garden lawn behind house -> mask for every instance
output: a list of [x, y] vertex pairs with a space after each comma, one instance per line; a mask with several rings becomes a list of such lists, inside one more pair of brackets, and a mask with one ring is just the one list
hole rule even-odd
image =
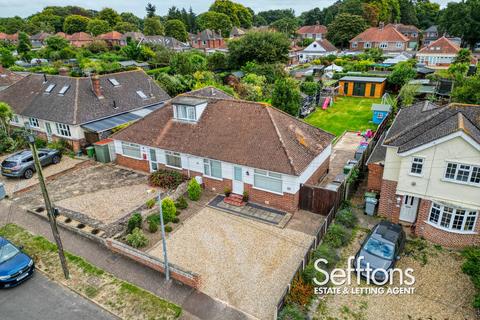
[[338, 137], [345, 131], [361, 131], [367, 129], [376, 129], [377, 125], [373, 124], [372, 119], [373, 113], [371, 110], [372, 103], [380, 103], [381, 99], [354, 97], [337, 97], [337, 98], [332, 107], [330, 107], [326, 110], [324, 110], [320, 107], [305, 119], [306, 122], [314, 126], [322, 129], [334, 134]]
[[164, 300], [149, 292], [127, 282], [121, 280], [91, 264], [82, 258], [66, 252], [66, 256], [70, 273], [70, 280], [64, 279], [57, 252], [57, 247], [42, 236], [35, 236], [15, 224], [8, 224], [0, 228], [0, 236], [4, 237], [11, 241], [18, 246], [24, 246], [24, 251], [35, 260], [37, 268], [42, 271], [49, 277], [84, 295], [122, 319], [177, 319], [181, 313], [181, 307]]

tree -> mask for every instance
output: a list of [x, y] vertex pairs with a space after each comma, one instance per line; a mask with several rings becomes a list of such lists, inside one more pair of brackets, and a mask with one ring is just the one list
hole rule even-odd
[[155, 17], [156, 10], [156, 6], [151, 4], [150, 2], [149, 2], [146, 7], [145, 9], [147, 13], [147, 18], [151, 18]]
[[399, 96], [402, 102], [403, 107], [404, 106], [411, 106], [415, 101], [415, 97], [418, 92], [418, 90], [420, 86], [415, 84], [405, 84], [401, 89], [399, 93]]
[[301, 25], [313, 25], [317, 23], [322, 24], [324, 19], [323, 15], [322, 10], [317, 7], [315, 8], [310, 10], [302, 13], [299, 18], [300, 22], [301, 20]]
[[347, 48], [349, 45], [349, 41], [357, 35], [364, 31], [367, 27], [365, 20], [360, 16], [343, 13], [336, 16], [332, 23], [328, 26], [328, 30], [327, 37], [333, 44], [342, 48]]
[[216, 71], [229, 69], [228, 68], [228, 61], [227, 57], [224, 53], [220, 52], [215, 52], [213, 53], [208, 55], [207, 57], [207, 61], [208, 69], [212, 71]]
[[244, 66], [247, 62], [254, 61], [262, 64], [279, 63], [284, 63], [288, 61], [288, 54], [290, 46], [290, 42], [284, 34], [276, 32], [248, 32], [246, 35], [238, 39], [232, 40], [228, 43], [230, 61], [231, 65], [238, 68]]
[[415, 9], [417, 16], [418, 24], [417, 26], [421, 29], [426, 29], [431, 26], [437, 24], [437, 20], [439, 15], [440, 7], [438, 3], [431, 2], [428, 0], [416, 0], [415, 5]]
[[65, 19], [63, 27], [64, 32], [68, 34], [73, 34], [73, 33], [86, 31], [90, 19], [86, 17], [78, 15], [70, 15]]
[[233, 25], [229, 17], [225, 14], [212, 11], [208, 11], [210, 12], [203, 13], [198, 16], [196, 22], [199, 29], [202, 30], [208, 29], [220, 32], [223, 37], [228, 37], [233, 26]]
[[30, 23], [36, 26], [42, 31], [47, 32], [58, 32], [62, 31], [64, 21], [63, 17], [46, 12], [42, 12], [32, 16], [28, 19]]
[[279, 32], [281, 32], [287, 35], [288, 36], [295, 36], [296, 32], [298, 28], [298, 21], [297, 19], [287, 18], [283, 18], [281, 19], [276, 21], [271, 24], [271, 28], [272, 27]]
[[412, 0], [399, 0], [400, 12], [400, 22], [407, 25], [418, 25], [419, 22], [417, 17], [417, 13], [415, 7], [415, 6]]
[[192, 75], [198, 71], [207, 71], [207, 60], [205, 56], [197, 52], [180, 52], [175, 54], [172, 58], [170, 62], [170, 66], [174, 74], [188, 75]]
[[461, 49], [460, 49], [455, 58], [454, 63], [454, 64], [461, 63], [466, 63], [470, 64], [470, 63], [472, 59], [472, 53], [469, 49], [463, 48]]
[[111, 27], [115, 26], [118, 22], [121, 22], [121, 18], [120, 16], [114, 9], [110, 8], [104, 8], [97, 14], [96, 18], [106, 21], [107, 21], [110, 26]]
[[187, 42], [188, 40], [188, 32], [186, 31], [186, 27], [184, 23], [180, 20], [174, 19], [172, 20], [168, 20], [165, 24], [165, 35], [168, 36], [172, 37], [178, 40], [183, 42]]
[[6, 135], [9, 136], [9, 126], [10, 122], [13, 118], [13, 112], [11, 108], [8, 104], [4, 102], [0, 102], [0, 129], [5, 132]]
[[95, 53], [107, 52], [108, 50], [109, 49], [107, 44], [106, 41], [102, 40], [95, 40], [86, 46], [86, 47], [90, 52]]
[[287, 77], [278, 79], [275, 83], [272, 95], [272, 105], [277, 108], [290, 114], [290, 115], [297, 116], [301, 101], [301, 96], [299, 88], [297, 83], [294, 79]]
[[155, 17], [151, 18], [149, 18], [145, 19], [143, 33], [146, 35], [163, 35], [164, 33], [164, 28], [159, 18]]
[[45, 40], [46, 46], [47, 49], [50, 50], [55, 51], [59, 51], [69, 46], [69, 44], [68, 40], [64, 39], [63, 37], [57, 36], [50, 36]]
[[313, 96], [316, 95], [319, 89], [319, 86], [317, 82], [311, 81], [303, 81], [300, 85], [300, 91], [309, 96]]
[[415, 61], [404, 61], [397, 63], [393, 69], [392, 73], [388, 77], [388, 81], [392, 84], [398, 86], [396, 87], [401, 87], [416, 76], [416, 70], [414, 69]]
[[377, 26], [379, 21], [379, 9], [376, 5], [368, 3], [364, 3], [362, 4], [363, 12], [362, 17], [364, 18], [367, 23], [371, 26]]
[[12, 53], [8, 48], [0, 46], [0, 64], [7, 68], [15, 64], [15, 59]]
[[116, 24], [113, 29], [121, 33], [133, 32], [138, 31], [138, 26], [129, 22], [120, 22]]
[[453, 101], [461, 103], [480, 104], [480, 75], [477, 75], [470, 77], [465, 78], [461, 81], [460, 81], [455, 85], [451, 95], [453, 100]]
[[398, 0], [374, 0], [376, 1], [371, 2], [379, 8], [379, 21], [381, 21], [387, 23], [393, 23], [400, 20], [400, 6]]
[[98, 19], [91, 19], [88, 23], [87, 27], [87, 31], [93, 35], [93, 36], [97, 36], [111, 31], [112, 29], [107, 21]]
[[17, 48], [17, 52], [20, 54], [24, 55], [28, 53], [31, 49], [31, 43], [28, 35], [24, 32], [20, 32], [19, 34], [19, 38]]
[[440, 13], [439, 24], [441, 32], [446, 32], [451, 36], [457, 36], [462, 38], [463, 44], [468, 44], [472, 50], [476, 43], [480, 41], [480, 0], [463, 0], [457, 3], [452, 2], [448, 3], [447, 7]]
[[234, 26], [240, 26], [246, 28], [250, 28], [253, 23], [253, 16], [251, 12], [244, 6], [238, 3], [228, 0], [216, 0], [210, 7], [209, 11], [212, 11], [225, 14], [229, 17], [231, 21]]
[[278, 9], [274, 10], [271, 10], [259, 12], [257, 15], [265, 20], [267, 25], [269, 25], [275, 21], [284, 18], [295, 18], [295, 14], [293, 9]]

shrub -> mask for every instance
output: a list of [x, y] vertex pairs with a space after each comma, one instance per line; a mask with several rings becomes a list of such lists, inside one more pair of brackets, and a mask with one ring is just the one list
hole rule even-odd
[[245, 192], [244, 190], [242, 200], [244, 202], [248, 202], [249, 198], [249, 194], [246, 190]]
[[197, 179], [191, 179], [188, 185], [187, 191], [189, 199], [193, 201], [197, 201], [200, 199], [201, 193], [202, 192], [200, 184], [195, 180]]
[[173, 221], [175, 219], [176, 215], [176, 208], [174, 203], [172, 199], [167, 197], [168, 198], [163, 199], [162, 204], [162, 209], [164, 221], [165, 225], [166, 224]]
[[226, 187], [224, 190], [224, 193], [226, 197], [229, 197], [232, 191], [230, 188]]
[[470, 276], [471, 280], [476, 288], [477, 289], [477, 293], [474, 298], [473, 304], [474, 308], [480, 308], [480, 247], [468, 247], [462, 251], [462, 256], [466, 258], [466, 260], [462, 266], [462, 271], [466, 274]]
[[324, 238], [325, 242], [335, 248], [338, 248], [347, 244], [350, 240], [351, 235], [347, 230], [346, 228], [339, 224], [335, 223], [329, 227], [329, 228]]
[[302, 277], [299, 277], [293, 281], [291, 289], [286, 299], [287, 303], [292, 303], [297, 304], [301, 306], [305, 306], [308, 305], [313, 295], [313, 285], [309, 283], [305, 283]]
[[148, 219], [147, 217], [148, 228], [149, 232], [153, 233], [157, 232], [159, 227], [159, 223], [154, 219]]
[[337, 215], [335, 219], [336, 222], [348, 228], [353, 228], [358, 223], [358, 219], [356, 215], [354, 215], [352, 211], [349, 209], [342, 209]]
[[139, 248], [144, 247], [148, 244], [148, 240], [143, 233], [139, 228], [134, 228], [131, 234], [128, 234], [126, 238], [128, 244], [133, 247], [135, 248]]
[[176, 208], [182, 210], [187, 208], [188, 206], [188, 204], [186, 200], [183, 196], [180, 196], [175, 203]]
[[43, 139], [36, 137], [35, 138], [35, 145], [38, 149], [43, 148], [45, 148], [47, 145], [47, 141]]
[[170, 225], [166, 225], [168, 226], [165, 226], [165, 232], [170, 233], [173, 229]]
[[324, 268], [330, 269], [330, 270], [334, 268], [334, 266], [338, 263], [339, 259], [339, 258], [335, 250], [330, 246], [325, 243], [324, 243], [317, 247], [317, 248], [313, 253], [313, 259], [314, 261], [318, 259], [322, 258], [328, 261], [327, 265], [321, 266]]
[[151, 174], [149, 177], [149, 181], [150, 185], [162, 188], [169, 189], [174, 189], [178, 187], [182, 182], [186, 181], [186, 176], [179, 172], [170, 170], [160, 169]]
[[155, 198], [151, 198], [153, 199], [149, 199], [146, 203], [146, 207], [149, 209], [153, 208], [155, 206], [156, 202], [157, 199]]
[[49, 143], [48, 144], [48, 148], [53, 149], [55, 149], [63, 153], [67, 152], [70, 148], [70, 146], [68, 142], [65, 140], [61, 139], [59, 140], [53, 141]]
[[280, 313], [279, 316], [279, 320], [303, 320], [307, 318], [307, 317], [297, 305], [293, 304], [287, 304]]
[[171, 221], [174, 223], [179, 223], [180, 221], [181, 220], [177, 217], [176, 217]]
[[142, 217], [140, 213], [134, 213], [129, 219], [127, 225], [127, 234], [130, 234], [136, 228], [141, 228], [142, 222]]
[[313, 279], [316, 278], [317, 278], [318, 281], [320, 281], [324, 280], [324, 275], [316, 270], [313, 261], [309, 264], [308, 264], [302, 272], [302, 277], [305, 283], [314, 284]]

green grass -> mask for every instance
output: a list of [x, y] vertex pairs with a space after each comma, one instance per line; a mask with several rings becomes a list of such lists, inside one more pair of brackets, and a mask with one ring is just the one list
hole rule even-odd
[[338, 137], [345, 131], [361, 131], [367, 129], [376, 129], [377, 126], [371, 122], [373, 114], [371, 110], [371, 105], [374, 103], [380, 103], [381, 99], [364, 98], [356, 97], [338, 97], [336, 102], [326, 110], [322, 110], [320, 107], [305, 119], [306, 122], [316, 127], [320, 128], [333, 134]]

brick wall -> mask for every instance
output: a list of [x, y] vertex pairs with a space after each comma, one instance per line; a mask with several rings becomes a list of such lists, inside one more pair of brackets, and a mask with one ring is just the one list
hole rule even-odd
[[149, 161], [130, 158], [117, 153], [116, 163], [119, 165], [130, 168], [135, 170], [147, 172], [150, 172], [149, 163]]
[[382, 185], [383, 177], [384, 166], [380, 164], [376, 163], [371, 163], [369, 164], [368, 165], [368, 170], [367, 189], [370, 191], [374, 190], [372, 191], [380, 192], [381, 190]]
[[252, 185], [245, 184], [245, 191], [248, 191], [250, 201], [260, 204], [277, 208], [284, 211], [292, 213], [296, 212], [298, 210], [299, 192], [295, 194], [285, 193], [283, 195], [279, 195], [264, 191], [256, 189], [254, 189]]
[[330, 161], [330, 157], [328, 157], [328, 158], [324, 160], [323, 164], [317, 169], [307, 181], [306, 183], [315, 185], [319, 182], [328, 174]]
[[400, 208], [400, 204], [397, 205], [397, 194], [396, 196], [397, 181], [384, 180], [382, 181], [380, 199], [378, 213], [380, 216], [388, 218], [391, 222], [397, 223], [399, 222]]
[[[76, 153], [86, 146], [86, 142], [85, 139], [77, 140], [64, 138], [53, 135], [51, 137], [53, 141], [58, 141], [62, 140], [67, 142], [72, 150]], [[47, 141], [47, 136], [45, 132], [38, 131], [34, 131], [34, 132], [37, 137]]]
[[421, 199], [419, 205], [415, 234], [437, 244], [451, 248], [460, 248], [473, 245], [480, 245], [480, 223], [477, 221], [475, 229], [476, 234], [461, 234], [442, 230], [427, 223], [431, 207], [431, 201], [429, 200]]

